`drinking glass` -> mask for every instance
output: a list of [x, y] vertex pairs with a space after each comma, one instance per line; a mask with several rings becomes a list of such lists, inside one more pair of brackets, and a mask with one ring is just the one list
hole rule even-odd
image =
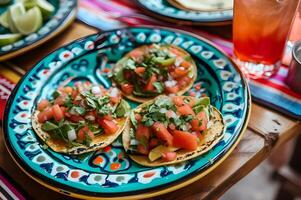
[[255, 78], [268, 78], [276, 72], [280, 65], [282, 56], [287, 38], [295, 13], [299, 0], [234, 0], [234, 7], [233, 32], [233, 39], [235, 60], [248, 77]]

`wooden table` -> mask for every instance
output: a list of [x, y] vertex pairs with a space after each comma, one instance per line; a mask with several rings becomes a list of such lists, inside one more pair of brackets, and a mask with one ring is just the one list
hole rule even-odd
[[[187, 199], [217, 199], [233, 185], [245, 176], [252, 170], [258, 166], [272, 151], [281, 146], [290, 139], [294, 137], [301, 132], [301, 125], [300, 121], [292, 119], [255, 103], [252, 103], [252, 109], [250, 121], [247, 129], [240, 143], [225, 161], [208, 175], [200, 180], [188, 186], [178, 190], [152, 199], [177, 199], [182, 200]], [[65, 31], [59, 36], [38, 48], [30, 52], [11, 60], [13, 64], [18, 66], [25, 70], [29, 70], [35, 63], [47, 54], [60, 46], [76, 39], [96, 32], [96, 30], [78, 22], [75, 22]], [[30, 196], [35, 199], [72, 199], [61, 194], [52, 191], [40, 185], [25, 175], [16, 165], [12, 160], [4, 146], [3, 137], [0, 137], [0, 166], [18, 183], [19, 183]]]

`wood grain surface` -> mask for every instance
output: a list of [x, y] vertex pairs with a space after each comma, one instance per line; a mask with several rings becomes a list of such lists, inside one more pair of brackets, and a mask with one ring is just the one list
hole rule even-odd
[[[259, 105], [252, 103], [252, 109], [250, 121], [247, 129], [240, 143], [224, 162], [209, 174], [200, 180], [188, 186], [173, 192], [160, 196], [152, 198], [153, 200], [162, 199], [188, 200], [189, 199], [217, 199], [233, 185], [255, 168], [275, 149], [280, 147], [288, 140], [294, 137], [301, 132], [301, 125], [300, 121], [295, 120]], [[78, 22], [76, 22], [59, 36], [36, 49], [22, 56], [17, 57], [10, 61], [13, 64], [23, 68], [24, 70], [28, 70], [39, 60], [53, 50], [63, 45], [81, 37], [97, 32], [98, 31]], [[71, 199], [71, 197], [67, 197], [61, 194], [51, 191], [32, 180], [21, 171], [12, 160], [4, 146], [2, 134], [1, 131], [0, 144], [0, 166], [12, 176], [28, 193], [34, 199]]]

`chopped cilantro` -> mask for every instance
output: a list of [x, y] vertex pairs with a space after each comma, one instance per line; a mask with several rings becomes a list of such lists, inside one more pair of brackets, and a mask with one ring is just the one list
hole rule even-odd
[[52, 95], [53, 99], [55, 99], [59, 97], [61, 95], [60, 92], [56, 91], [54, 91]]
[[164, 90], [164, 85], [160, 82], [154, 82], [153, 85], [156, 89], [158, 93], [162, 93]]

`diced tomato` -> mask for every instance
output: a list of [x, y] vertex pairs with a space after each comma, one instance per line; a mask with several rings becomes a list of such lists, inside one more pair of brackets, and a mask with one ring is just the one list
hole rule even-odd
[[54, 100], [54, 104], [63, 105], [64, 105], [66, 99], [66, 95], [65, 94], [61, 94], [59, 97]]
[[168, 125], [168, 128], [171, 130], [175, 130], [176, 128], [175, 124], [171, 123]]
[[63, 119], [64, 118], [64, 114], [62, 110], [61, 109], [58, 104], [54, 104], [56, 105], [53, 105], [51, 109], [52, 109], [54, 119], [57, 121], [59, 121]]
[[192, 79], [187, 76], [186, 76], [182, 77], [182, 78], [178, 80], [178, 84], [180, 88], [184, 88], [185, 87], [190, 83]]
[[45, 110], [39, 113], [37, 117], [38, 117], [38, 121], [41, 123], [42, 123], [53, 118], [53, 113], [51, 108], [46, 108]]
[[145, 90], [148, 91], [154, 91], [155, 90], [155, 86], [154, 88], [153, 83], [157, 81], [157, 78], [155, 74], [153, 74], [148, 81], [145, 87]]
[[185, 69], [180, 67], [178, 68], [177, 68], [174, 70], [175, 71], [170, 74], [176, 79], [186, 76], [188, 73], [189, 72]]
[[159, 145], [160, 143], [160, 141], [159, 140], [155, 138], [151, 138], [149, 144], [150, 149], [151, 149]]
[[172, 87], [165, 87], [165, 89], [166, 93], [171, 94], [175, 94], [179, 91], [179, 87], [180, 86], [176, 85]]
[[111, 120], [112, 122], [113, 119], [111, 115], [106, 115], [102, 117], [107, 120]]
[[206, 114], [203, 110], [202, 112], [201, 112], [197, 114], [197, 118], [192, 120], [191, 122], [192, 130], [199, 131], [201, 131], [206, 130], [208, 121]]
[[183, 98], [182, 98], [178, 96], [174, 96], [172, 99], [174, 104], [177, 106], [181, 106], [185, 104]]
[[140, 154], [147, 155], [148, 155], [149, 151], [149, 147], [141, 144], [138, 144], [137, 149], [137, 150]]
[[82, 128], [78, 131], [77, 138], [77, 142], [78, 140], [81, 144], [85, 139], [86, 135], [88, 135], [92, 140], [94, 137], [93, 131], [92, 133], [91, 130], [86, 126]]
[[180, 65], [186, 69], [188, 69], [191, 65], [191, 63], [185, 60], [183, 60]]
[[60, 106], [60, 108], [64, 114], [65, 116], [65, 112], [67, 111], [67, 108], [63, 106]]
[[107, 73], [111, 72], [111, 69], [109, 68], [104, 68], [102, 71], [102, 72]]
[[174, 118], [175, 114], [176, 115], [174, 111], [170, 110], [167, 110], [166, 113], [167, 118]]
[[107, 135], [113, 134], [117, 131], [119, 127], [118, 126], [114, 121], [105, 119], [103, 118], [102, 118], [98, 120], [98, 122], [102, 127], [104, 130], [105, 134], [109, 134]]
[[41, 111], [48, 107], [50, 104], [48, 100], [44, 99], [42, 100], [38, 103], [37, 108], [40, 112]]
[[176, 152], [166, 152], [162, 153], [162, 160], [166, 162], [174, 161], [175, 160], [177, 156]]
[[184, 116], [191, 115], [195, 115], [194, 111], [193, 110], [189, 105], [185, 104], [182, 106], [177, 107], [177, 112], [178, 110], [179, 114]]
[[71, 95], [73, 99], [76, 98], [77, 94], [78, 96], [78, 91], [75, 89], [74, 89]]
[[182, 54], [178, 49], [174, 48], [170, 48], [169, 50], [174, 54], [178, 56], [181, 56]]
[[142, 116], [138, 113], [135, 114], [135, 118], [139, 123], [142, 119]]
[[133, 94], [132, 93], [134, 89], [134, 86], [132, 84], [126, 83], [121, 85], [121, 90], [127, 95]]
[[132, 72], [128, 70], [125, 70], [123, 71], [124, 77], [127, 81], [128, 80], [131, 78], [132, 74]]
[[138, 49], [134, 50], [130, 52], [129, 51], [129, 55], [131, 58], [138, 59], [143, 56], [144, 52]]
[[145, 71], [145, 67], [137, 67], [135, 70], [136, 73], [140, 75], [142, 75]]
[[73, 91], [73, 88], [69, 86], [67, 86], [64, 88], [64, 92], [67, 94], [71, 95]]
[[72, 115], [69, 117], [70, 121], [75, 122], [83, 121], [84, 119], [82, 116]]
[[68, 112], [65, 112], [65, 117], [66, 117], [70, 118], [71, 116], [72, 115]]
[[119, 102], [120, 101], [120, 97], [110, 97], [110, 102], [113, 104], [115, 104]]
[[144, 124], [140, 124], [137, 126], [136, 133], [136, 138], [138, 141], [145, 140], [147, 140], [144, 142], [147, 142], [147, 144], [151, 134], [151, 132], [150, 128], [146, 126], [142, 125]]
[[195, 131], [200, 131], [200, 129], [201, 121], [200, 123], [198, 119], [192, 119], [191, 123], [190, 121], [192, 128], [192, 130]]
[[152, 130], [153, 130], [157, 138], [163, 141], [164, 142], [166, 142], [168, 146], [171, 146], [172, 145], [173, 137], [169, 132], [166, 127], [165, 127], [163, 123], [159, 122], [155, 122], [152, 126]]
[[192, 151], [196, 150], [198, 145], [197, 142], [197, 137], [194, 135], [187, 132], [175, 130], [173, 132], [173, 146], [180, 148], [182, 148], [186, 150]]
[[62, 93], [64, 93], [64, 88], [65, 87], [59, 86], [57, 90]]

